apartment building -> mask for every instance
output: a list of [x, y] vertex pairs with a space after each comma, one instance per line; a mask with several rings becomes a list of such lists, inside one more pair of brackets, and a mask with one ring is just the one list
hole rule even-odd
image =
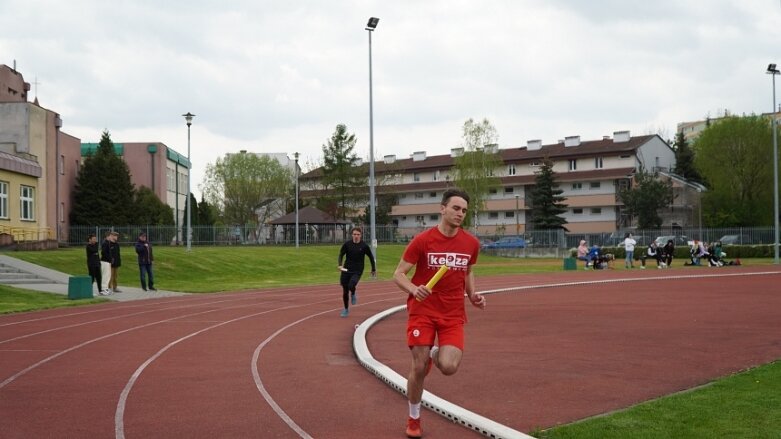
[[[657, 135], [631, 136], [629, 131], [620, 131], [598, 140], [582, 141], [580, 136], [570, 136], [556, 143], [543, 145], [542, 140], [531, 140], [523, 147], [496, 149], [503, 163], [494, 175], [500, 178], [500, 187], [490, 193], [485, 208], [478, 216], [475, 223], [476, 233], [483, 235], [524, 233], [530, 226], [530, 200], [528, 196], [535, 182], [535, 173], [546, 158], [552, 160], [557, 182], [568, 206], [565, 216], [568, 230], [575, 233], [610, 232], [631, 225], [617, 196], [619, 189], [631, 185], [633, 174], [641, 167], [648, 170], [668, 170], [674, 168], [675, 156], [669, 145]], [[378, 183], [376, 190], [378, 195], [388, 194], [397, 197], [397, 203], [392, 207], [391, 215], [400, 235], [412, 235], [439, 222], [439, 202], [444, 191], [453, 185], [454, 159], [464, 151], [455, 147], [449, 155], [427, 156], [425, 151], [414, 152], [410, 158], [398, 160], [393, 154], [374, 164]], [[303, 200], [314, 199], [327, 193], [318, 184], [323, 168], [318, 168], [300, 177]]]

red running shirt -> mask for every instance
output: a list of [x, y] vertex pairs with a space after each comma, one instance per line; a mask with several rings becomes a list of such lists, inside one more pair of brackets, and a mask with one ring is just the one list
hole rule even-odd
[[479, 242], [474, 236], [460, 228], [454, 237], [446, 237], [435, 227], [416, 236], [408, 246], [403, 255], [403, 260], [416, 266], [411, 282], [415, 285], [424, 285], [433, 277], [441, 265], [445, 264], [450, 268], [436, 285], [428, 298], [420, 302], [411, 295], [408, 296], [407, 305], [409, 315], [424, 315], [434, 318], [454, 318], [466, 321], [464, 302], [465, 283], [468, 267], [474, 265], [477, 261], [480, 247]]

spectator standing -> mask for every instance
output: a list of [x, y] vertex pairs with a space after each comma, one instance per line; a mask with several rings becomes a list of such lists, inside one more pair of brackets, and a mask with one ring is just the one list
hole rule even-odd
[[99, 247], [96, 236], [95, 234], [88, 234], [88, 242], [86, 246], [86, 252], [88, 272], [91, 277], [91, 284], [96, 283], [97, 293], [99, 295], [103, 295], [101, 273], [101, 263], [99, 251]]
[[140, 280], [143, 291], [147, 291], [147, 284], [150, 291], [157, 291], [154, 287], [154, 280], [152, 267], [153, 261], [153, 253], [151, 244], [147, 240], [147, 234], [142, 232], [139, 236], [137, 241], [135, 244], [135, 250], [137, 254], [140, 274]]
[[110, 295], [111, 291], [109, 287], [111, 278], [112, 270], [111, 268], [112, 264], [111, 245], [112, 233], [114, 232], [108, 232], [101, 244], [101, 256], [100, 260], [102, 280], [101, 287], [102, 295]]
[[624, 244], [626, 255], [625, 264], [625, 268], [634, 268], [633, 263], [634, 254], [634, 250], [637, 242], [633, 238], [632, 233], [626, 233], [625, 237]]
[[113, 292], [122, 292], [118, 288], [118, 270], [121, 265], [121, 260], [120, 247], [118, 243], [118, 232], [113, 231], [110, 233], [111, 241], [110, 247], [111, 261], [111, 277], [109, 287]]

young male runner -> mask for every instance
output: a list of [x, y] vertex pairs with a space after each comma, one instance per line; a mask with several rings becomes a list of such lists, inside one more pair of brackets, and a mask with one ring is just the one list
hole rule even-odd
[[[356, 288], [364, 270], [364, 257], [367, 255], [372, 266], [372, 277], [376, 276], [376, 267], [375, 260], [370, 248], [362, 239], [362, 232], [360, 228], [355, 227], [351, 230], [352, 240], [345, 242], [341, 248], [338, 259], [338, 267], [341, 272], [340, 283], [343, 288], [343, 300], [344, 308], [339, 315], [346, 318], [349, 314], [349, 298], [353, 305], [357, 304]], [[342, 259], [346, 256], [344, 264], [342, 264]]]
[[[407, 342], [412, 354], [412, 363], [408, 374], [407, 391], [409, 407], [406, 435], [411, 438], [421, 438], [420, 409], [424, 380], [433, 363], [445, 376], [457, 373], [462, 357], [464, 345], [464, 325], [467, 321], [464, 303], [465, 292], [473, 306], [484, 309], [486, 305], [486, 298], [476, 292], [472, 267], [477, 261], [480, 245], [476, 238], [461, 228], [468, 206], [469, 196], [461, 190], [451, 189], [444, 192], [439, 212], [441, 217], [438, 225], [416, 236], [406, 249], [399, 264], [394, 273], [394, 281], [404, 292], [408, 293], [407, 304], [408, 311]], [[450, 269], [431, 291], [425, 285], [442, 265], [447, 265]], [[407, 274], [414, 266], [416, 271], [410, 282]], [[440, 347], [434, 346], [436, 338]]]

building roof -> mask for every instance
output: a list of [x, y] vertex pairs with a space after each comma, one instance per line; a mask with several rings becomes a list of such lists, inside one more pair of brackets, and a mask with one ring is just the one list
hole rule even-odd
[[[308, 206], [303, 208], [299, 209], [298, 216], [298, 221], [299, 225], [306, 224], [351, 224], [351, 221], [336, 219], [330, 215], [312, 206]], [[295, 211], [288, 214], [270, 221], [270, 224], [275, 225], [288, 225], [296, 223], [295, 216]]]
[[35, 177], [42, 177], [42, 168], [36, 161], [5, 152], [0, 151], [0, 170], [4, 170]]

